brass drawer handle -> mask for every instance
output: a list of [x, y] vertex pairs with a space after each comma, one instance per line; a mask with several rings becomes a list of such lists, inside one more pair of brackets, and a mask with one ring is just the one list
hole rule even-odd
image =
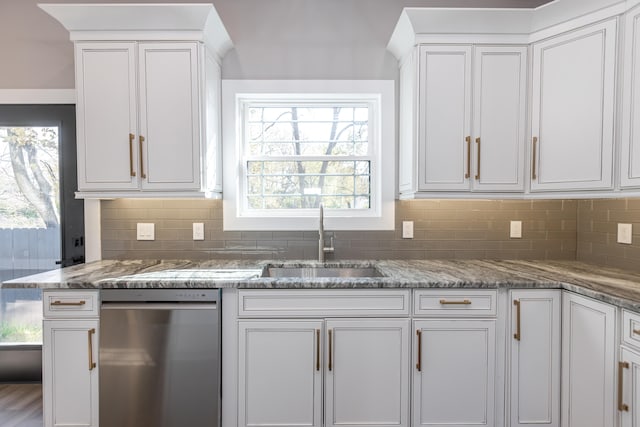
[[333, 366], [333, 359], [332, 355], [333, 349], [333, 342], [332, 344], [333, 338], [333, 333], [332, 329], [329, 329], [328, 332], [328, 370], [332, 372]]
[[471, 156], [470, 158], [471, 150], [471, 136], [466, 136], [465, 140], [467, 144], [467, 170], [465, 176], [466, 179], [470, 178], [471, 174]]
[[640, 329], [634, 329], [632, 330], [633, 334], [637, 334], [636, 335], [640, 334]]
[[130, 133], [129, 136], [129, 145], [130, 165], [130, 174], [131, 178], [136, 176], [136, 172], [134, 171], [133, 156], [133, 145], [135, 137], [135, 135]]
[[89, 365], [89, 369], [90, 371], [96, 368], [96, 364], [93, 360], [93, 348], [92, 337], [96, 332], [97, 331], [93, 328], [89, 330], [88, 331], [88, 345]]
[[471, 305], [472, 303], [470, 300], [466, 299], [465, 299], [461, 301], [450, 301], [443, 299], [442, 299], [438, 302], [442, 305]]
[[477, 144], [477, 169], [475, 177], [476, 180], [480, 180], [480, 175], [481, 155], [481, 141], [480, 137], [477, 137], [475, 141]]
[[416, 368], [418, 372], [421, 372], [422, 347], [422, 331], [418, 329], [417, 331], [416, 329], [417, 341], [417, 359]]
[[51, 306], [82, 306], [86, 304], [86, 301], [83, 300], [75, 302], [65, 302], [57, 300], [50, 303]]
[[538, 137], [533, 137], [532, 146], [532, 178], [533, 180], [537, 179], [537, 175], [536, 172], [537, 166], [536, 161], [537, 163], [536, 157], [537, 149]]
[[139, 136], [139, 147], [140, 165], [141, 175], [140, 173], [141, 178], [145, 178], [147, 177], [144, 171], [144, 163], [143, 148], [143, 144], [145, 140], [144, 136]]
[[514, 339], [520, 341], [521, 337], [521, 308], [520, 301], [518, 300], [514, 300], [513, 303], [516, 307], [516, 331], [514, 335]]
[[621, 411], [625, 411], [625, 412], [629, 411], [629, 406], [623, 402], [623, 369], [628, 369], [630, 366], [628, 362], [619, 362], [618, 365], [618, 410]]
[[320, 371], [320, 329], [316, 329], [316, 371]]

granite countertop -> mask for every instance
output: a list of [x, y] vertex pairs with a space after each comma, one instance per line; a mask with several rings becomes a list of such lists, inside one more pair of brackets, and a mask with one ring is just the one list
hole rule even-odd
[[60, 269], [12, 280], [2, 283], [3, 288], [15, 288], [19, 287], [88, 289], [97, 288], [165, 288], [169, 287], [248, 288], [277, 288], [281, 289], [302, 288], [523, 288], [548, 288], [565, 289], [636, 311], [640, 311], [640, 274], [618, 269], [601, 267], [574, 261], [465, 260], [425, 260], [340, 261], [326, 262], [325, 266], [377, 267], [384, 277], [336, 278], [283, 278], [261, 277], [263, 270], [268, 267], [305, 267], [323, 265], [315, 261], [229, 261], [221, 260], [199, 261], [177, 260], [131, 260], [127, 261], [99, 261]]

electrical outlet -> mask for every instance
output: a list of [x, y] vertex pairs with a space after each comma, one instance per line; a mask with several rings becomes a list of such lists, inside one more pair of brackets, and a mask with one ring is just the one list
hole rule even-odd
[[193, 223], [193, 240], [204, 240], [204, 223]]
[[510, 238], [522, 238], [522, 221], [511, 221], [510, 224]]
[[632, 244], [632, 224], [619, 223], [618, 226], [617, 242], [623, 244]]
[[402, 224], [402, 238], [407, 239], [412, 239], [414, 236], [414, 225], [413, 221], [403, 221]]
[[155, 240], [155, 223], [137, 223], [137, 240], [146, 240], [151, 241]]

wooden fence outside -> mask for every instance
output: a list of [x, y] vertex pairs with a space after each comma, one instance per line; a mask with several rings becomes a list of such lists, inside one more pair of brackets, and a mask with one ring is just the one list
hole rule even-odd
[[40, 272], [55, 269], [59, 267], [56, 263], [61, 257], [60, 228], [29, 228], [25, 229], [0, 229], [0, 281], [6, 280]]

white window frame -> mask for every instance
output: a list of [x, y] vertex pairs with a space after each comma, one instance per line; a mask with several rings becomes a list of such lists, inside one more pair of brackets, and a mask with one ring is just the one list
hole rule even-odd
[[244, 154], [243, 149], [243, 105], [252, 101], [261, 102], [273, 100], [365, 102], [370, 106], [370, 116], [373, 120], [369, 125], [369, 142], [372, 146], [371, 181], [371, 209], [325, 209], [325, 230], [393, 230], [395, 226], [394, 188], [395, 184], [395, 117], [394, 82], [384, 80], [222, 80], [223, 159], [223, 229], [227, 231], [314, 230], [318, 228], [318, 209], [280, 210], [246, 210]]

